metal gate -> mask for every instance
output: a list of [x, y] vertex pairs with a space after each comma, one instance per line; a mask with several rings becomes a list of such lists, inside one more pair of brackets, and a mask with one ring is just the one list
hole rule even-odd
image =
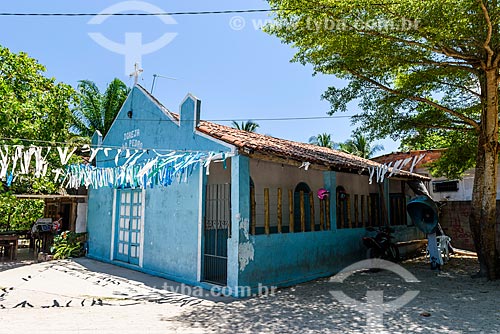
[[117, 192], [117, 200], [118, 204], [117, 211], [118, 212], [116, 224], [115, 247], [115, 259], [121, 261], [133, 264], [139, 264], [139, 260], [141, 243], [141, 232], [142, 198], [141, 190], [124, 189]]
[[230, 231], [231, 210], [230, 199], [230, 184], [214, 184], [206, 186], [206, 194], [204, 228], [204, 263], [203, 278], [205, 281], [223, 285], [227, 285], [227, 241]]

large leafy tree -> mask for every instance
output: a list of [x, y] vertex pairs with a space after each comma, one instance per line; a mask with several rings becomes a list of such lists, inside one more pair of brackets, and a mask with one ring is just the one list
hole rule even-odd
[[[7, 48], [0, 45], [0, 134], [2, 150], [4, 145], [44, 145], [51, 146], [51, 143], [67, 142], [71, 137], [69, 130], [71, 115], [70, 108], [74, 95], [74, 90], [68, 85], [56, 82], [54, 78], [45, 77], [45, 67], [23, 52], [13, 53]], [[35, 219], [42, 216], [44, 204], [42, 200], [18, 200], [12, 194], [21, 193], [47, 193], [56, 192], [58, 188], [49, 178], [37, 178], [30, 175], [24, 175], [17, 178], [10, 188], [0, 185], [0, 230], [9, 229], [27, 229]], [[58, 160], [48, 156], [51, 167], [58, 167]], [[12, 154], [12, 146], [8, 148]]]
[[331, 135], [327, 133], [323, 133], [321, 134], [316, 135], [318, 136], [313, 136], [309, 138], [309, 143], [315, 145], [323, 147], [325, 147], [333, 149], [336, 145], [332, 139], [331, 140]]
[[364, 136], [358, 133], [359, 134], [355, 134], [353, 138], [349, 139], [345, 142], [339, 144], [339, 149], [347, 153], [359, 156], [366, 159], [373, 157], [375, 153], [384, 149], [384, 147], [378, 144], [374, 145]]
[[73, 122], [71, 130], [80, 136], [85, 137], [91, 137], [97, 129], [103, 136], [105, 136], [128, 95], [131, 90], [120, 80], [115, 78], [108, 86], [105, 92], [101, 93], [99, 89], [95, 83], [89, 80], [83, 80], [79, 82], [78, 89], [79, 104], [73, 110]]
[[[56, 83], [56, 79], [44, 77], [45, 67], [23, 52], [13, 53], [7, 48], [0, 46], [0, 135], [2, 139], [9, 138], [9, 143], [30, 144], [30, 140], [39, 140], [53, 142], [64, 142], [71, 136], [68, 131], [71, 115], [69, 107], [72, 102], [74, 91], [71, 86], [61, 83]], [[19, 139], [28, 139], [25, 142]]]
[[239, 123], [235, 121], [232, 122], [233, 127], [239, 130], [241, 130], [249, 132], [256, 132], [260, 125], [250, 120], [248, 121]]
[[[270, 32], [296, 48], [295, 61], [312, 65], [315, 72], [335, 75], [350, 82], [345, 88], [331, 87], [323, 95], [331, 104], [331, 112], [345, 111], [349, 101], [358, 100], [362, 111], [355, 119], [371, 137], [420, 138], [436, 135], [446, 138], [454, 155], [463, 148], [475, 147], [474, 154], [462, 157], [462, 163], [475, 164], [475, 174], [470, 222], [480, 265], [480, 274], [492, 279], [500, 278], [500, 261], [495, 241], [498, 150], [498, 101], [500, 49], [500, 34], [499, 30], [500, 8], [496, 0], [425, 0], [390, 1], [368, 0], [269, 0], [271, 7], [275, 9], [277, 24], [268, 27]], [[449, 159], [454, 164], [458, 159]]]
[[[56, 83], [56, 79], [45, 77], [45, 67], [23, 52], [13, 53], [7, 48], [0, 46], [0, 136], [2, 144], [11, 145], [44, 145], [51, 146], [51, 143], [65, 143], [72, 137], [69, 131], [71, 116], [70, 106], [73, 102], [75, 92], [71, 86], [61, 83]], [[48, 193], [57, 191], [57, 186], [48, 179], [35, 178], [29, 175], [20, 176], [8, 191], [16, 193]], [[57, 167], [58, 159], [48, 156], [51, 167]], [[2, 187], [2, 192], [8, 190]]]

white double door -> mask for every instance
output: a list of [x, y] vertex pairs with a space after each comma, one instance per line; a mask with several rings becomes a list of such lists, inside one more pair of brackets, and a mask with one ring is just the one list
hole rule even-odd
[[142, 246], [141, 243], [143, 203], [142, 190], [138, 189], [121, 189], [117, 191], [117, 208], [115, 235], [115, 243], [114, 258], [117, 260], [138, 265]]

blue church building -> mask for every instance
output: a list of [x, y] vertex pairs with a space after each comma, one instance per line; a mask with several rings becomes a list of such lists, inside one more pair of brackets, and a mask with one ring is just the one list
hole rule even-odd
[[[200, 119], [201, 101], [189, 94], [181, 104], [179, 114], [169, 111], [140, 85], [135, 85], [105, 137], [93, 136], [93, 147], [104, 148], [95, 155], [96, 168], [112, 167], [126, 163], [127, 155], [115, 160], [105, 148], [118, 148], [124, 152], [140, 152], [133, 164], [144, 164], [156, 157], [183, 154], [189, 159], [205, 154], [207, 158], [182, 172], [170, 184], [141, 187], [127, 182], [115, 187], [90, 187], [88, 197], [88, 257], [204, 288], [219, 288], [236, 297], [248, 295], [249, 291], [255, 292], [259, 286], [287, 286], [334, 274], [346, 266], [365, 257], [366, 251], [360, 239], [367, 234], [366, 226], [379, 226], [387, 223], [394, 227], [397, 240], [406, 241], [423, 237], [407, 217], [405, 203], [412, 195], [406, 180], [427, 180], [422, 176], [401, 171], [381, 183], [369, 182], [369, 169], [382, 166], [375, 162], [327, 148], [239, 130]], [[318, 190], [328, 191], [330, 195], [318, 197]]]

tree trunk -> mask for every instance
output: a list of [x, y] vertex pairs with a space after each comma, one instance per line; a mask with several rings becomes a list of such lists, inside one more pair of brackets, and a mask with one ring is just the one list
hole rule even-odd
[[484, 163], [485, 157], [484, 146], [484, 138], [478, 137], [478, 143], [474, 181], [472, 195], [471, 210], [469, 218], [469, 223], [474, 243], [478, 257], [480, 268], [478, 276], [485, 277], [488, 271], [485, 260], [483, 256], [481, 247], [479, 246], [481, 243], [481, 230], [479, 222], [482, 220], [480, 216], [481, 210], [482, 195], [481, 190], [484, 186]]
[[483, 108], [481, 123], [481, 129], [478, 138], [478, 147], [476, 163], [476, 169], [473, 192], [471, 213], [469, 221], [479, 259], [480, 267], [480, 276], [485, 276], [492, 280], [499, 278], [500, 267], [496, 242], [496, 206], [497, 184], [498, 149], [498, 73], [497, 69], [486, 70], [481, 85], [482, 90]]

